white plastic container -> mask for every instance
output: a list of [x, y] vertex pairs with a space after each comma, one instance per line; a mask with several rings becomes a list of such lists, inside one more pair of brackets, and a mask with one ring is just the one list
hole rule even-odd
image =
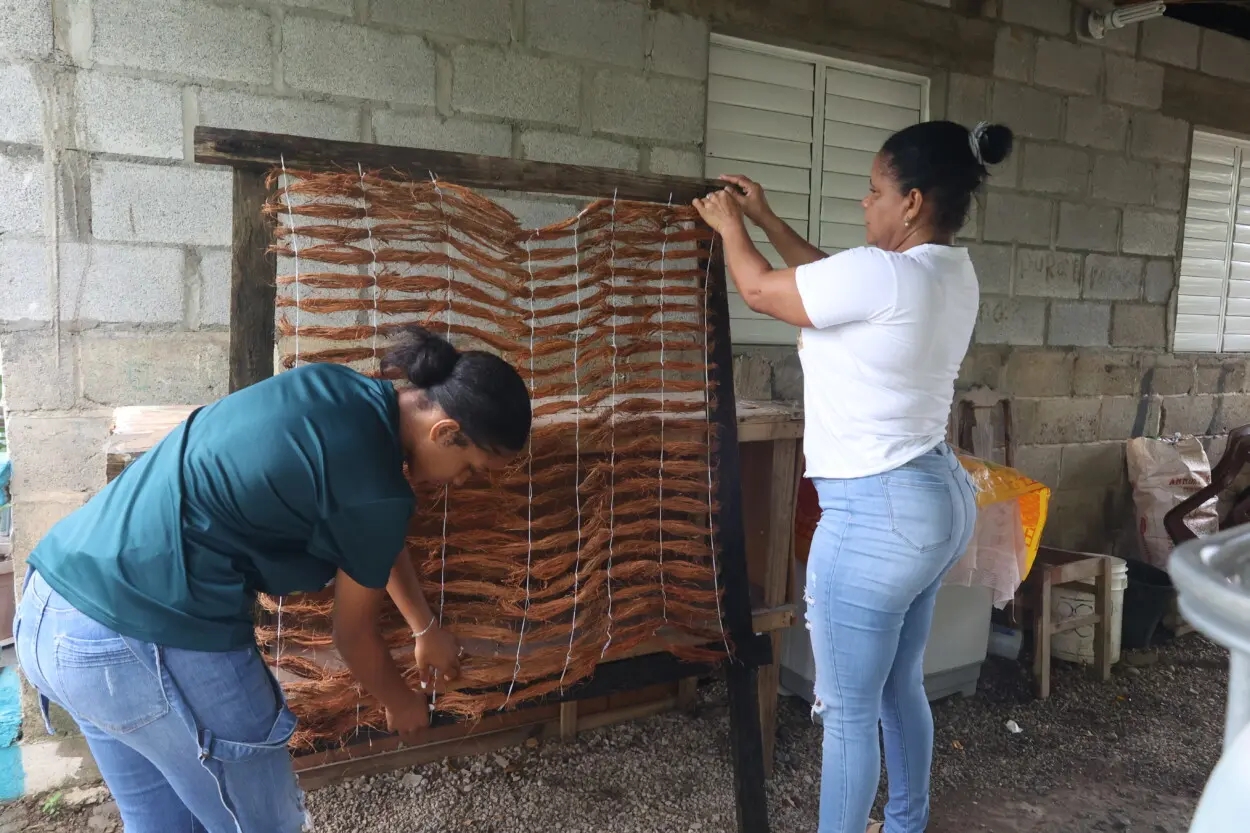
[[[1086, 665], [1095, 663], [1094, 644], [1095, 626], [1091, 625], [1053, 635], [1052, 640], [1052, 657], [1062, 660]], [[1121, 655], [1122, 624], [1125, 592], [1128, 581], [1127, 563], [1123, 560], [1109, 556], [1101, 556], [1112, 561], [1111, 612], [1111, 664], [1117, 663]], [[1056, 587], [1052, 590], [1052, 616], [1056, 622], [1069, 618], [1095, 614], [1095, 594], [1093, 585], [1089, 584], [1085, 590], [1080, 586]]]

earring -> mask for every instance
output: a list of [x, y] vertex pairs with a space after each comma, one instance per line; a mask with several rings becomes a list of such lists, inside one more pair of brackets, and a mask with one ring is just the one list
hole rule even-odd
[[905, 227], [910, 227], [911, 225], [911, 220], [906, 218], [905, 223]]

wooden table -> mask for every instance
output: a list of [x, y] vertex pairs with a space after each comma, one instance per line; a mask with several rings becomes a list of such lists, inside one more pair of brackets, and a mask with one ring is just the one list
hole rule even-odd
[[[759, 696], [766, 768], [771, 774], [774, 757], [782, 632], [793, 624], [794, 608], [790, 590], [797, 491], [801, 470], [802, 415], [784, 403], [737, 402], [744, 524], [756, 632], [772, 634], [774, 663], [759, 670]], [[458, 755], [476, 754], [542, 736], [574, 737], [577, 732], [638, 718], [693, 704], [697, 680], [689, 679], [672, 688], [660, 686], [638, 692], [487, 717], [475, 725], [431, 729], [429, 742], [418, 747], [400, 748], [397, 743], [378, 741], [366, 753], [337, 750], [297, 758], [297, 765], [306, 788], [361, 775]], [[107, 451], [107, 476], [110, 480], [188, 417], [189, 406], [141, 406], [116, 409]]]

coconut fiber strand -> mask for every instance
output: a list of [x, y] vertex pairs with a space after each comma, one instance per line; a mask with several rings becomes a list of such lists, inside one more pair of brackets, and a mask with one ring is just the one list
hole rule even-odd
[[[719, 659], [729, 648], [721, 624], [716, 561], [713, 387], [708, 360], [707, 269], [712, 239], [687, 206], [604, 200], [554, 224], [529, 229], [499, 203], [453, 183], [358, 171], [322, 173], [275, 171], [278, 190], [265, 210], [273, 217], [279, 266], [277, 313], [280, 367], [323, 361], [343, 363], [374, 376], [391, 332], [416, 321], [449, 338], [459, 349], [489, 349], [513, 363], [531, 388], [535, 420], [530, 446], [509, 469], [455, 487], [419, 488], [418, 512], [411, 523], [407, 545], [432, 608], [468, 651], [455, 689], [436, 687], [435, 708], [471, 719], [564, 690], [593, 674], [598, 663], [658, 649], [696, 660]], [[277, 670], [302, 728], [294, 743], [301, 748], [344, 742], [366, 727], [385, 728], [384, 710], [356, 684], [333, 651], [328, 595], [261, 599], [267, 612], [257, 636]], [[383, 631], [412, 684], [411, 632], [393, 608], [387, 608]], [[529, 203], [542, 211], [575, 212], [569, 203]]]

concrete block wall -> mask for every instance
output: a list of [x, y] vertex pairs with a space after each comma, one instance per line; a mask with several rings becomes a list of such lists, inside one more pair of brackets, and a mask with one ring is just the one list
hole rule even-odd
[[[104, 484], [103, 448], [114, 406], [209, 402], [227, 393], [231, 178], [228, 169], [193, 164], [192, 130], [200, 124], [687, 175], [701, 175], [708, 23], [693, 17], [650, 9], [643, 0], [465, 0], [453, 3], [400, 0], [130, 0], [126, 2], [11, 0], [0, 4], [0, 370], [14, 470], [15, 556], [20, 566], [44, 532]], [[71, 763], [30, 777], [27, 788], [36, 792], [78, 766]], [[44, 740], [33, 723], [28, 740]]]

